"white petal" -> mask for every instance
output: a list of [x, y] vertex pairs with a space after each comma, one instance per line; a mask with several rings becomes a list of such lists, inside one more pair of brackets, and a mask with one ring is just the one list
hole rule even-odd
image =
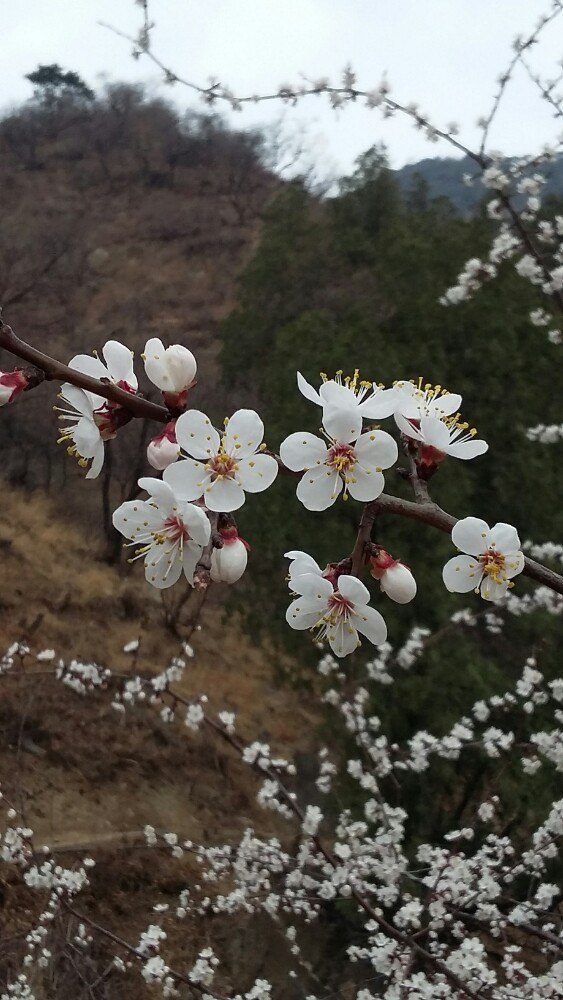
[[163, 479], [171, 488], [178, 499], [190, 501], [198, 500], [203, 494], [206, 487], [211, 479], [211, 474], [206, 469], [204, 464], [191, 459], [185, 459], [172, 464], [163, 472]]
[[398, 447], [394, 438], [386, 432], [381, 430], [373, 430], [361, 435], [354, 446], [354, 450], [359, 461], [364, 466], [382, 469], [390, 468], [398, 459]]
[[452, 541], [457, 548], [464, 552], [475, 556], [485, 552], [488, 547], [489, 527], [484, 520], [470, 516], [459, 520], [454, 526], [452, 530]]
[[175, 392], [181, 392], [192, 384], [197, 372], [197, 363], [195, 358], [191, 351], [184, 346], [179, 344], [173, 344], [165, 351], [165, 358], [166, 370], [162, 378], [167, 382], [165, 389], [170, 389]]
[[409, 602], [416, 596], [417, 590], [417, 585], [414, 577], [411, 571], [404, 565], [399, 562], [389, 567], [383, 574], [380, 580], [380, 585], [381, 589], [391, 599], [400, 604], [405, 604]]
[[[106, 367], [99, 358], [88, 355], [77, 355], [69, 361], [69, 367], [84, 374], [97, 379], [109, 378], [109, 373]], [[101, 406], [106, 402], [105, 398], [98, 394], [87, 391], [87, 394], [91, 401], [93, 408], [97, 408]]]
[[300, 392], [309, 400], [319, 405], [322, 405], [322, 401], [319, 394], [305, 379], [300, 372], [297, 372], [297, 382]]
[[200, 507], [188, 502], [180, 506], [178, 513], [182, 521], [185, 525], [191, 538], [200, 546], [205, 546], [209, 542], [211, 531], [210, 522], [204, 510]]
[[225, 442], [226, 451], [237, 459], [247, 458], [255, 454], [264, 438], [264, 426], [262, 420], [254, 410], [248, 409], [239, 409], [230, 418], [226, 427]]
[[273, 456], [258, 454], [251, 458], [245, 458], [238, 462], [238, 468], [236, 472], [236, 477], [245, 491], [253, 493], [261, 492], [269, 487], [273, 482], [278, 474], [279, 468], [277, 461]]
[[380, 496], [383, 491], [385, 484], [383, 474], [375, 470], [365, 469], [356, 464], [351, 472], [347, 487], [349, 494], [356, 500], [363, 502], [370, 502]]
[[326, 604], [319, 602], [316, 604], [304, 601], [300, 596], [288, 608], [286, 614], [286, 620], [293, 629], [302, 630], [308, 629], [314, 627], [322, 618], [326, 610]]
[[516, 551], [518, 552], [505, 553], [505, 564], [504, 571], [507, 579], [509, 580], [523, 571], [525, 563], [524, 556], [521, 551]]
[[409, 421], [402, 413], [396, 412], [395, 415], [395, 421], [400, 431], [409, 438], [419, 441], [423, 441], [423, 437], [419, 429], [413, 426]]
[[95, 453], [97, 454], [101, 440], [100, 432], [96, 424], [88, 417], [81, 417], [76, 424], [72, 433], [73, 440], [80, 455], [86, 458], [91, 458]]
[[339, 443], [346, 444], [356, 440], [361, 433], [362, 423], [362, 418], [357, 406], [353, 409], [344, 409], [335, 407], [331, 405], [323, 409], [323, 425], [329, 436]]
[[395, 388], [391, 388], [382, 390], [374, 382], [373, 387], [373, 395], [359, 405], [360, 412], [365, 419], [381, 419], [389, 416], [393, 414], [397, 405], [397, 392]]
[[316, 435], [305, 431], [292, 433], [280, 445], [280, 457], [284, 465], [292, 471], [301, 471], [317, 465], [324, 464], [328, 450], [324, 441]]
[[132, 352], [124, 345], [115, 340], [110, 340], [103, 346], [102, 353], [105, 361], [111, 378], [114, 382], [124, 381], [128, 383], [132, 388], [136, 389], [138, 384], [137, 379], [134, 373]]
[[455, 442], [449, 445], [448, 450], [448, 454], [461, 460], [469, 460], [488, 452], [488, 445], [485, 441], [477, 439], [471, 439], [471, 440]]
[[113, 513], [112, 522], [117, 531], [132, 540], [140, 536], [144, 536], [152, 530], [156, 531], [162, 529], [163, 523], [162, 515], [147, 501], [141, 500], [125, 501]]
[[185, 452], [194, 458], [205, 460], [218, 453], [220, 445], [220, 437], [205, 414], [198, 410], [188, 410], [177, 419], [175, 429], [177, 441]]
[[350, 388], [333, 380], [328, 380], [321, 385], [319, 392], [322, 401], [323, 409], [332, 408], [348, 410], [352, 411], [358, 408], [358, 398]]
[[[214, 481], [208, 481], [203, 495], [205, 504], [209, 510], [228, 513], [238, 509], [244, 504], [245, 498], [244, 490], [238, 481], [234, 479], [218, 479]], [[171, 466], [170, 469], [176, 468]]]
[[430, 411], [438, 416], [450, 416], [456, 413], [460, 408], [462, 401], [462, 395], [455, 393], [444, 393], [433, 400], [429, 407]]
[[370, 599], [370, 593], [363, 583], [356, 577], [352, 575], [344, 574], [339, 576], [337, 581], [336, 586], [340, 594], [355, 605], [363, 606], [368, 604]]
[[498, 583], [489, 576], [484, 576], [481, 586], [481, 596], [486, 600], [492, 602], [498, 601], [505, 596], [508, 591], [508, 580]]
[[183, 566], [177, 545], [171, 549], [165, 545], [154, 545], [147, 553], [145, 560], [145, 575], [148, 582], [158, 589], [165, 589], [176, 583], [180, 577]]
[[449, 560], [445, 565], [442, 572], [443, 581], [447, 590], [453, 593], [465, 593], [477, 588], [482, 578], [483, 574], [482, 568], [478, 560], [468, 555], [459, 555]]
[[193, 585], [193, 580], [195, 569], [203, 551], [201, 546], [190, 540], [183, 548], [182, 565], [184, 573], [190, 585]]
[[383, 644], [387, 638], [387, 627], [383, 617], [377, 609], [366, 606], [358, 609], [352, 618], [353, 626], [361, 633], [373, 644], [377, 646]]
[[247, 566], [247, 551], [243, 542], [238, 538], [232, 541], [226, 541], [222, 548], [213, 550], [211, 562], [211, 577], [213, 581], [233, 584], [241, 578]]
[[90, 395], [83, 390], [69, 383], [64, 383], [61, 387], [60, 393], [68, 404], [80, 414], [91, 419], [93, 412], [93, 405]]
[[506, 523], [500, 522], [492, 527], [488, 535], [487, 542], [488, 547], [494, 547], [502, 553], [513, 553], [519, 551], [521, 546], [520, 540], [516, 528]]
[[436, 417], [428, 416], [423, 416], [420, 422], [420, 429], [422, 438], [425, 443], [441, 451], [451, 454], [451, 434], [447, 426], [441, 420]]
[[162, 480], [155, 477], [143, 477], [138, 480], [138, 485], [149, 494], [149, 496], [155, 499], [163, 512], [169, 513], [176, 503], [176, 498], [171, 486]]
[[94, 479], [98, 477], [102, 469], [105, 456], [105, 450], [103, 441], [100, 438], [95, 450], [94, 454], [92, 457], [92, 463], [86, 475], [85, 479]]
[[297, 497], [309, 511], [323, 511], [333, 504], [343, 489], [343, 481], [335, 470], [329, 469], [325, 466], [317, 468], [306, 471], [298, 485], [296, 493]]
[[355, 651], [359, 644], [358, 633], [350, 621], [346, 622], [340, 618], [335, 626], [329, 627], [327, 634], [328, 641], [332, 650], [337, 657], [341, 658]]
[[151, 382], [161, 390], [167, 388], [164, 378], [165, 370], [164, 355], [165, 357], [165, 348], [163, 342], [158, 338], [150, 338], [146, 343], [144, 350], [144, 365], [147, 376]]
[[297, 576], [292, 582], [295, 584], [295, 592], [303, 597], [304, 600], [316, 602], [317, 601], [323, 601], [327, 603], [334, 593], [333, 587], [329, 580], [312, 572]]

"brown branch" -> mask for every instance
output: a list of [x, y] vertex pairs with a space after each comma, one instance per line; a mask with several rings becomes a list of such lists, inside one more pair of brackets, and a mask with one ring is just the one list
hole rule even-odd
[[77, 371], [41, 352], [16, 336], [11, 327], [2, 323], [0, 310], [0, 347], [34, 366], [44, 373], [46, 380], [64, 382], [68, 382], [84, 390], [92, 392], [120, 405], [134, 416], [152, 419], [165, 424], [173, 417], [167, 408], [124, 390], [110, 382], [102, 381]]
[[[380, 513], [387, 513], [394, 514], [427, 524], [447, 533], [451, 532], [458, 519], [447, 513], [434, 503], [417, 503], [400, 498], [385, 494], [381, 494], [379, 498], [367, 506], [374, 509], [374, 516]], [[563, 596], [563, 576], [537, 562], [529, 557], [525, 557], [523, 574]]]

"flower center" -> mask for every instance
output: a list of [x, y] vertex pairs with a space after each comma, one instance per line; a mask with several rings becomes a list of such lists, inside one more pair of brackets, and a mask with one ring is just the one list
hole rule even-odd
[[491, 578], [496, 583], [500, 583], [504, 582], [506, 578], [505, 573], [505, 558], [503, 554], [494, 549], [489, 549], [479, 556], [479, 561], [482, 567], [484, 574]]
[[185, 525], [179, 517], [171, 515], [165, 520], [163, 527], [164, 530], [162, 534], [165, 534], [166, 539], [175, 543], [181, 541], [182, 543], [190, 539], [189, 533]]
[[228, 478], [233, 479], [238, 467], [234, 458], [225, 452], [222, 445], [220, 451], [207, 462], [207, 467], [212, 473], [212, 478], [215, 480], [227, 479]]
[[329, 450], [327, 455], [326, 464], [333, 467], [340, 474], [344, 474], [354, 467], [357, 461], [355, 451], [351, 445], [341, 444], [334, 444]]
[[348, 618], [350, 613], [353, 609], [353, 606], [351, 601], [344, 597], [336, 590], [333, 595], [329, 598], [328, 604], [329, 608], [329, 613], [326, 617], [326, 620], [335, 623], [338, 618], [341, 617]]

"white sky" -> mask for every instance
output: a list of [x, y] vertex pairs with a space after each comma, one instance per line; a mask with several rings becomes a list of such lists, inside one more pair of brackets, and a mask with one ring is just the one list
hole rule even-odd
[[[359, 86], [374, 87], [386, 70], [394, 97], [402, 102], [416, 101], [438, 126], [457, 120], [468, 145], [479, 144], [475, 120], [489, 110], [498, 75], [511, 58], [511, 42], [516, 32], [527, 36], [550, 0], [202, 0], [152, 0], [151, 12], [157, 26], [153, 34], [153, 50], [176, 72], [202, 84], [213, 74], [240, 93], [267, 92], [282, 83], [296, 81], [301, 71], [312, 77], [337, 77], [348, 60], [357, 72]], [[0, 0], [0, 26], [2, 42], [2, 107], [28, 98], [32, 89], [22, 76], [41, 63], [56, 63], [79, 72], [94, 90], [105, 80], [145, 80], [154, 90], [164, 92], [182, 106], [202, 107], [195, 97], [182, 87], [163, 87], [157, 69], [145, 60], [133, 61], [129, 44], [97, 24], [101, 19], [133, 35], [141, 22], [141, 11], [132, 0]], [[310, 98], [297, 109], [285, 110], [286, 121], [305, 123], [322, 172], [347, 172], [357, 155], [378, 140], [387, 143], [393, 166], [451, 152], [445, 144], [431, 145], [402, 118], [383, 121], [379, 112], [353, 106], [335, 115], [321, 98]], [[491, 137], [493, 147], [510, 154], [529, 153], [561, 132], [549, 109], [521, 69], [509, 90]], [[563, 14], [546, 32], [530, 58], [545, 78], [557, 76], [556, 65], [563, 55]], [[235, 117], [238, 127], [279, 118], [282, 107], [270, 104], [250, 108]]]

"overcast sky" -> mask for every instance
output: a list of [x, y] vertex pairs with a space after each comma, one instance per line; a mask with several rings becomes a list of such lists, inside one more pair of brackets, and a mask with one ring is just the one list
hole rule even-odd
[[[475, 120], [489, 109], [498, 76], [510, 60], [512, 39], [516, 33], [528, 34], [550, 0], [202, 0], [152, 0], [153, 48], [167, 66], [201, 84], [214, 74], [238, 92], [266, 92], [282, 83], [296, 81], [301, 71], [312, 77], [336, 77], [349, 60], [366, 90], [376, 85], [386, 70], [394, 97], [402, 102], [416, 101], [438, 126], [457, 120], [468, 145], [478, 143]], [[128, 33], [136, 33], [142, 13], [132, 0], [0, 0], [2, 48], [2, 106], [28, 99], [32, 88], [22, 77], [39, 63], [56, 63], [79, 72], [95, 90], [106, 80], [145, 80], [154, 91], [166, 93], [182, 107], [199, 107], [198, 100], [182, 87], [163, 87], [157, 70], [147, 60], [133, 61], [130, 45], [98, 24], [103, 20]], [[335, 115], [320, 98], [310, 98], [296, 110], [286, 110], [286, 119], [306, 125], [313, 148], [328, 172], [347, 172], [357, 155], [378, 140], [386, 142], [394, 167], [434, 155], [450, 155], [445, 144], [431, 145], [402, 119], [382, 120], [380, 113], [353, 106]], [[510, 154], [529, 153], [561, 131], [521, 69], [507, 96], [491, 137], [493, 146]], [[563, 16], [549, 27], [530, 59], [545, 77], [555, 76], [563, 51]], [[264, 104], [235, 116], [237, 125], [268, 121], [280, 115], [282, 108]]]

